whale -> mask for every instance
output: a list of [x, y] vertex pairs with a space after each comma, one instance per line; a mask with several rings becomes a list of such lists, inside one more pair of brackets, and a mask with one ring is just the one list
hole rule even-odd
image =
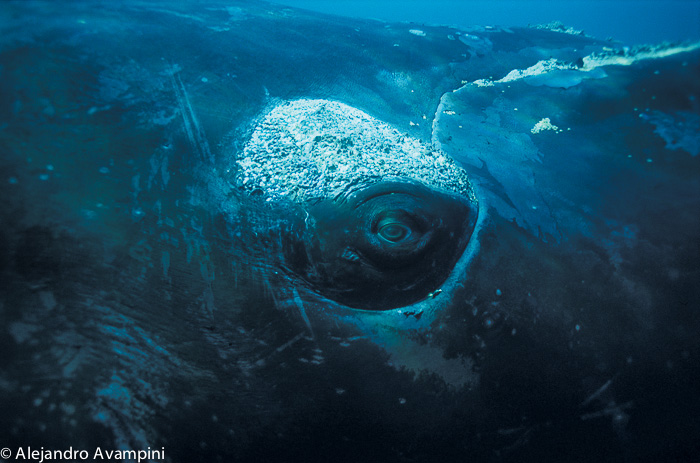
[[239, 184], [241, 189], [266, 196], [265, 200], [277, 203], [285, 200], [302, 206], [304, 217], [284, 232], [285, 266], [321, 293], [344, 305], [364, 310], [394, 309], [424, 299], [445, 281], [464, 251], [474, 230], [478, 213], [478, 205], [467, 176], [452, 160], [370, 117], [341, 103], [324, 100], [295, 100], [273, 109], [255, 130], [241, 158], [237, 159]]
[[2, 460], [47, 458], [201, 461], [685, 461], [697, 454], [699, 289], [700, 183], [700, 43], [690, 42], [629, 46], [558, 25], [450, 27], [335, 17], [251, 0], [164, 3], [133, 0], [117, 3], [7, 1], [0, 4], [0, 314], [0, 447]]

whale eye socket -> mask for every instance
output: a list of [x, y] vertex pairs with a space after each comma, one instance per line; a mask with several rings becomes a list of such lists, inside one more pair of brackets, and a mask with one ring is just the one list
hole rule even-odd
[[378, 225], [378, 232], [379, 237], [392, 243], [399, 243], [409, 238], [412, 233], [411, 228], [404, 223], [398, 222], [394, 219], [383, 219]]
[[293, 217], [288, 228], [283, 228], [283, 249], [286, 268], [306, 281], [312, 290], [327, 298], [349, 307], [362, 310], [388, 310], [413, 304], [429, 296], [434, 297], [462, 257], [473, 231], [477, 216], [476, 201], [415, 183], [381, 182], [364, 188], [351, 185], [348, 193], [302, 205]]

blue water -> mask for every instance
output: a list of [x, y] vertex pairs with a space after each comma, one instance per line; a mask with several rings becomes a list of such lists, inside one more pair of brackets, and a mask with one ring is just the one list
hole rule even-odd
[[462, 27], [476, 25], [524, 26], [560, 21], [569, 27], [584, 31], [588, 34], [600, 38], [612, 38], [629, 45], [700, 39], [700, 1], [696, 0], [576, 0], [570, 1], [466, 0], [274, 0], [277, 3], [332, 14], [354, 17], [378, 19], [386, 21], [408, 21], [418, 23], [449, 25]]

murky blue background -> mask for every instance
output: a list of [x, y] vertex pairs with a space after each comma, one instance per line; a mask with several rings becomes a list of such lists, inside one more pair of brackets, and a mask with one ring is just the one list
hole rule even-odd
[[588, 34], [600, 38], [611, 37], [628, 45], [695, 39], [700, 38], [700, 0], [666, 0], [662, 1], [634, 0], [618, 1], [594, 0], [554, 1], [550, 0], [532, 1], [508, 0], [503, 1], [435, 0], [335, 0], [331, 2], [324, 0], [277, 0], [276, 3], [327, 13], [353, 17], [372, 18], [388, 21], [407, 21], [464, 27], [478, 25], [526, 26], [530, 24], [544, 24], [553, 21], [561, 21], [567, 26], [582, 30]]

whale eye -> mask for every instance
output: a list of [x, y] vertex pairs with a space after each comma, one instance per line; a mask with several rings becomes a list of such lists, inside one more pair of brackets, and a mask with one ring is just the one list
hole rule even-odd
[[407, 239], [412, 233], [411, 228], [405, 224], [397, 221], [391, 218], [386, 218], [379, 221], [377, 235], [386, 241], [393, 243], [398, 243]]
[[326, 199], [306, 206], [293, 223], [296, 228], [285, 233], [285, 258], [288, 268], [310, 284], [313, 290], [328, 298], [350, 307], [365, 310], [387, 310], [412, 304], [438, 292], [438, 288], [448, 277], [461, 257], [473, 232], [477, 216], [476, 203], [467, 198], [417, 184], [392, 181], [379, 183], [352, 191], [349, 195]]

